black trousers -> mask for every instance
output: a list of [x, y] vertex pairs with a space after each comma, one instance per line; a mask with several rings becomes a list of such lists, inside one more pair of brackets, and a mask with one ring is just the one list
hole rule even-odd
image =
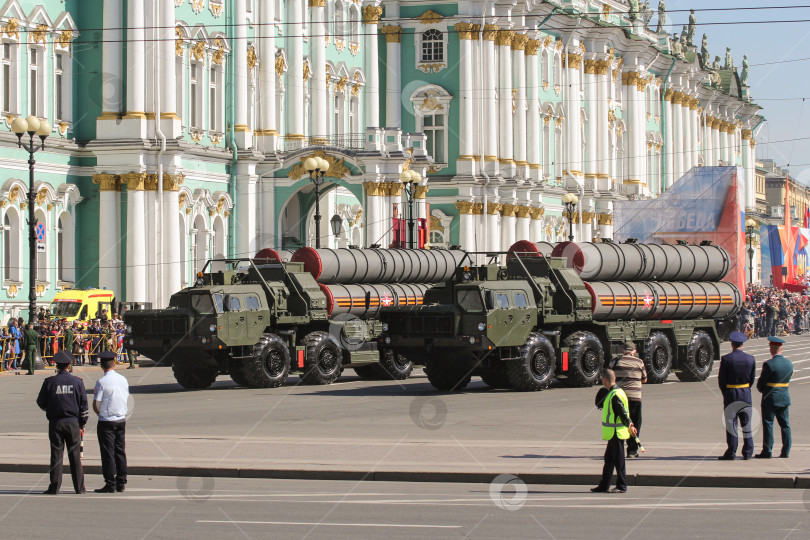
[[743, 402], [735, 402], [725, 405], [725, 411], [724, 409], [727, 445], [727, 450], [724, 455], [727, 456], [734, 456], [737, 450], [739, 438], [738, 429], [738, 419], [742, 431], [743, 441], [742, 456], [748, 458], [752, 457], [754, 452], [753, 429], [751, 422], [752, 414], [752, 406]]
[[50, 481], [49, 490], [57, 492], [61, 489], [63, 470], [63, 458], [66, 445], [74, 490], [79, 493], [84, 491], [84, 474], [80, 457], [80, 428], [78, 423], [66, 420], [49, 423], [49, 436], [51, 453], [50, 462]]
[[[629, 408], [629, 415], [631, 420], [638, 432], [639, 436], [640, 436], [642, 421], [642, 401], [638, 400], [628, 400]], [[627, 440], [627, 453], [637, 453], [639, 449], [634, 437], [632, 435]]]
[[127, 463], [125, 449], [125, 436], [126, 421], [97, 421], [97, 435], [99, 443], [102, 466], [102, 471], [106, 486], [124, 486], [127, 482]]
[[602, 489], [609, 489], [615, 468], [617, 476], [616, 487], [620, 489], [627, 489], [626, 477], [624, 440], [620, 439], [615, 435], [607, 443], [604, 458], [604, 463], [602, 477], [599, 486]]

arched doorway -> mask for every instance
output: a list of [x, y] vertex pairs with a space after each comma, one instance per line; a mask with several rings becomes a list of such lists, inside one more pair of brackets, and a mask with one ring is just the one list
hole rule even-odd
[[[320, 246], [326, 248], [346, 247], [350, 245], [362, 245], [365, 216], [361, 200], [347, 187], [333, 183], [328, 183], [328, 179], [320, 188], [319, 209], [321, 217], [320, 226]], [[315, 200], [314, 186], [309, 182], [288, 198], [279, 216], [280, 246], [269, 246], [295, 249], [299, 247], [316, 245]], [[331, 221], [336, 214], [341, 218], [341, 231], [337, 238], [333, 233]]]

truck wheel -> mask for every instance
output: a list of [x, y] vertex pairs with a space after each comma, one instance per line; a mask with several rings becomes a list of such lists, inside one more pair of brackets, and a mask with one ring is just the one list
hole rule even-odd
[[247, 386], [258, 388], [273, 388], [281, 386], [287, 379], [290, 368], [290, 357], [288, 348], [282, 339], [273, 334], [264, 334], [258, 344], [254, 345], [254, 352], [252, 357], [232, 361], [230, 370], [232, 379], [240, 384], [243, 380]]
[[545, 336], [537, 333], [531, 333], [525, 344], [520, 348], [521, 354], [520, 359], [506, 361], [506, 374], [511, 387], [520, 391], [534, 391], [541, 390], [549, 386], [554, 376], [556, 361], [552, 344]]
[[462, 390], [469, 384], [471, 377], [467, 369], [457, 363], [453, 357], [436, 357], [432, 356], [427, 359], [425, 370], [428, 379], [432, 386], [438, 390], [445, 391], [458, 391]]
[[185, 360], [176, 360], [172, 364], [173, 373], [177, 382], [186, 389], [201, 389], [209, 387], [216, 380], [218, 373], [218, 368], [196, 362]]
[[688, 346], [686, 358], [680, 364], [680, 371], [676, 371], [676, 375], [679, 380], [687, 382], [694, 382], [703, 381], [707, 379], [713, 368], [714, 354], [714, 348], [713, 343], [709, 335], [702, 330], [694, 331]]
[[228, 362], [229, 370], [229, 374], [231, 378], [237, 385], [246, 387], [250, 386], [246, 378], [243, 370], [239, 368], [240, 360], [232, 359]]
[[503, 371], [489, 370], [481, 373], [481, 378], [484, 383], [493, 388], [500, 389], [511, 389], [512, 387], [507, 373]]
[[309, 334], [303, 338], [302, 343], [306, 348], [304, 367], [304, 372], [301, 377], [302, 383], [312, 385], [327, 385], [335, 381], [340, 375], [342, 364], [342, 354], [339, 344], [329, 333], [317, 331]]
[[413, 370], [413, 362], [409, 360], [404, 356], [390, 349], [387, 349], [380, 352], [380, 361], [377, 367], [380, 377], [384, 379], [403, 380], [408, 378]]
[[604, 351], [601, 343], [595, 335], [589, 332], [582, 331], [573, 333], [565, 339], [564, 345], [569, 347], [569, 368], [565, 382], [569, 387], [589, 387], [599, 382], [604, 363]]
[[660, 332], [652, 332], [645, 343], [644, 362], [647, 373], [647, 382], [653, 384], [660, 384], [666, 381], [671, 369], [672, 361], [672, 350], [670, 342], [666, 335]]

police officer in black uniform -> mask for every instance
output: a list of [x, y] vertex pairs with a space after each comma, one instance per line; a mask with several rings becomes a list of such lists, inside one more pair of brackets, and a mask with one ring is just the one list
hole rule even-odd
[[46, 416], [49, 422], [49, 437], [51, 450], [50, 467], [50, 484], [44, 494], [56, 495], [61, 487], [63, 468], [63, 457], [65, 446], [67, 447], [73, 485], [77, 494], [85, 493], [84, 475], [80, 455], [81, 434], [88, 419], [88, 403], [83, 380], [68, 373], [74, 357], [66, 351], [60, 351], [53, 357], [58, 369], [57, 375], [46, 378], [43, 383], [36, 402], [41, 409], [46, 411]]
[[743, 459], [747, 460], [753, 456], [754, 448], [753, 435], [751, 423], [752, 405], [751, 388], [754, 384], [756, 367], [754, 357], [744, 352], [742, 348], [747, 338], [742, 332], [732, 332], [729, 337], [731, 342], [732, 352], [721, 357], [718, 379], [718, 383], [723, 396], [725, 416], [727, 451], [717, 459], [724, 460], [734, 460], [738, 444], [738, 434], [737, 425], [738, 417], [742, 428], [744, 441], [742, 452]]

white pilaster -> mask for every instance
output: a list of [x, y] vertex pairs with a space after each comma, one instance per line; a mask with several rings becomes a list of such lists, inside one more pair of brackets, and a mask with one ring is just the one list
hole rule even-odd
[[683, 113], [680, 98], [680, 93], [676, 93], [673, 101], [672, 108], [673, 134], [673, 152], [672, 157], [673, 161], [674, 181], [676, 182], [680, 179], [684, 172], [684, 149], [683, 118]]
[[[162, 1], [158, 3], [160, 7], [160, 22], [161, 26], [159, 33], [161, 40], [159, 49], [160, 53], [161, 86], [160, 93], [161, 120], [165, 118], [166, 122], [161, 122], [161, 127], [168, 138], [173, 138], [179, 135], [180, 125], [177, 107], [177, 81], [176, 70], [175, 31], [176, 23], [174, 2]], [[179, 290], [179, 278], [178, 280], [178, 289], [170, 289], [171, 291]]]
[[611, 56], [606, 56], [596, 62], [595, 75], [598, 91], [596, 105], [596, 115], [597, 143], [596, 160], [597, 186], [600, 191], [607, 191], [613, 188], [612, 183], [613, 174], [611, 167], [612, 160], [610, 155], [609, 136], [609, 86], [611, 78], [610, 67], [612, 60]]
[[490, 175], [498, 173], [498, 138], [499, 130], [494, 127], [498, 125], [498, 110], [496, 97], [497, 93], [496, 86], [497, 77], [496, 72], [496, 52], [495, 41], [497, 34], [497, 26], [492, 24], [486, 24], [483, 33], [484, 40], [482, 44], [484, 61], [484, 71], [483, 90], [485, 106], [485, 125], [483, 137], [485, 142], [484, 149], [485, 171]]
[[[241, 149], [252, 147], [252, 135], [248, 123], [248, 80], [250, 76], [247, 55], [247, 23], [246, 0], [235, 0], [235, 19], [233, 55], [235, 74], [234, 98], [235, 104], [234, 128], [237, 145]], [[295, 0], [291, 3], [298, 3]]]
[[119, 210], [120, 200], [120, 193], [114, 180], [110, 178], [108, 184], [100, 184], [101, 190], [99, 194], [99, 269], [98, 286], [119, 292], [120, 288], [120, 214]]
[[123, 101], [123, 51], [124, 37], [123, 2], [107, 2], [103, 7], [103, 22], [104, 28], [102, 36], [105, 43], [102, 49], [102, 66], [104, 77], [102, 88], [102, 113], [100, 119], [117, 119], [123, 111], [124, 106]]
[[518, 209], [516, 217], [516, 224], [515, 228], [516, 234], [516, 241], [525, 240], [533, 241], [533, 237], [531, 233], [531, 219], [527, 208], [522, 207]]
[[692, 161], [693, 150], [691, 145], [692, 143], [692, 129], [691, 116], [692, 112], [689, 105], [691, 102], [691, 97], [685, 95], [681, 105], [682, 115], [682, 126], [684, 142], [683, 155], [683, 173], [686, 174], [694, 165]]
[[668, 89], [665, 93], [665, 97], [663, 105], [663, 111], [665, 124], [664, 135], [664, 146], [662, 150], [665, 154], [666, 170], [663, 172], [665, 176], [663, 184], [665, 188], [669, 188], [675, 181], [674, 150], [673, 107], [670, 99], [672, 91]]
[[238, 219], [236, 223], [236, 249], [238, 257], [251, 257], [257, 252], [256, 223], [256, 201], [257, 181], [254, 164], [240, 161], [237, 165], [236, 184], [236, 196], [235, 207], [238, 214]]
[[365, 70], [366, 78], [365, 101], [365, 126], [370, 127], [381, 127], [379, 113], [380, 104], [379, 87], [378, 23], [382, 12], [382, 7], [369, 5], [363, 8], [364, 35], [363, 39], [365, 50]]
[[[470, 208], [466, 211], [460, 208], [459, 219], [459, 241], [462, 249], [470, 251], [475, 251], [476, 249], [474, 225], [474, 217], [472, 214], [472, 209]], [[472, 203], [460, 203], [465, 204], [472, 206]]]
[[[527, 69], [528, 102], [527, 137], [527, 159], [529, 163], [529, 178], [534, 181], [540, 181], [542, 177], [542, 154], [541, 125], [539, 91], [540, 80], [539, 75], [539, 62], [538, 49], [541, 41], [533, 40], [528, 41], [525, 52], [525, 58]], [[526, 234], [528, 239], [528, 228]]]
[[311, 137], [322, 138], [314, 141], [316, 143], [325, 144], [328, 140], [324, 138], [329, 134], [329, 118], [327, 106], [328, 101], [326, 85], [326, 26], [324, 22], [324, 2], [309, 0], [310, 24], [310, 37], [312, 65], [312, 95], [310, 102], [312, 130]]
[[514, 32], [510, 30], [499, 30], [497, 40], [499, 59], [498, 93], [499, 97], [499, 116], [498, 120], [499, 156], [500, 173], [507, 178], [513, 178], [515, 171], [513, 137], [513, 88], [512, 77], [511, 44]]
[[285, 31], [290, 35], [286, 40], [287, 46], [287, 57], [288, 70], [286, 74], [286, 129], [285, 138], [294, 141], [303, 146], [305, 141], [304, 111], [303, 42], [302, 0], [287, 0], [283, 3], [287, 8]]
[[474, 161], [473, 134], [476, 129], [473, 120], [474, 97], [473, 92], [474, 87], [473, 76], [473, 43], [474, 25], [467, 23], [456, 23], [456, 29], [459, 35], [459, 85], [460, 108], [459, 133], [459, 154], [457, 160], [457, 175], [474, 175]]
[[487, 251], [499, 251], [501, 248], [500, 223], [500, 216], [499, 212], [501, 207], [500, 203], [492, 203], [488, 203], [488, 208], [484, 209], [486, 217], [487, 237]]
[[501, 217], [501, 241], [500, 250], [502, 251], [509, 250], [507, 249], [516, 242], [516, 229], [517, 225], [515, 213], [517, 209], [515, 205], [511, 204], [507, 204], [503, 206]]
[[573, 40], [564, 59], [566, 84], [565, 85], [565, 101], [567, 137], [565, 137], [565, 165], [569, 174], [580, 182], [583, 180], [582, 129], [581, 100], [582, 95], [581, 80], [581, 73], [583, 58], [582, 52], [578, 44]]
[[[275, 151], [278, 134], [278, 121], [276, 111], [276, 86], [275, 57], [276, 53], [275, 40], [276, 31], [275, 22], [275, 1], [259, 3], [259, 16], [260, 24], [258, 31], [261, 37], [259, 41], [259, 90], [263, 105], [260, 109], [259, 144], [259, 149], [264, 152]], [[265, 231], [276, 229], [272, 226]], [[271, 247], [270, 243], [261, 247]]]
[[[528, 38], [523, 34], [516, 34], [512, 41], [512, 68], [514, 75], [514, 116], [513, 149], [516, 168], [522, 177], [528, 178], [527, 144], [526, 87], [526, 72], [525, 49]], [[511, 234], [514, 238], [514, 227], [511, 227]]]
[[164, 181], [163, 228], [163, 249], [165, 266], [163, 270], [158, 272], [158, 278], [164, 278], [164, 289], [166, 296], [166, 303], [168, 303], [168, 296], [181, 289], [182, 270], [180, 253], [179, 208], [179, 193], [176, 186], [170, 181]]
[[[402, 108], [401, 95], [402, 82], [401, 77], [401, 27], [397, 26], [389, 26], [382, 29], [385, 35], [386, 41], [386, 61], [385, 65], [386, 71], [386, 119], [385, 123], [386, 127], [402, 128], [401, 113]], [[463, 62], [463, 54], [461, 59]]]
[[147, 302], [147, 267], [145, 263], [147, 259], [146, 240], [146, 233], [145, 192], [143, 188], [143, 181], [140, 180], [140, 189], [133, 187], [133, 181], [130, 181], [127, 193], [127, 226], [126, 249], [127, 270], [126, 275], [126, 300], [132, 302]]

